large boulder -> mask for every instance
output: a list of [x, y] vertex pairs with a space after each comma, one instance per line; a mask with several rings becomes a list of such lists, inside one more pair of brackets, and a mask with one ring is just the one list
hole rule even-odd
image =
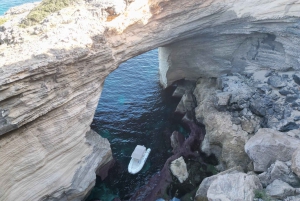
[[243, 172], [243, 169], [239, 166], [237, 166], [222, 172], [216, 175], [214, 175], [210, 177], [206, 177], [201, 183], [196, 193], [195, 197], [195, 201], [206, 201], [207, 199], [207, 192], [209, 188], [213, 181], [215, 181], [219, 176], [227, 174], [231, 174], [236, 173]]
[[299, 194], [299, 190], [292, 187], [288, 184], [280, 180], [276, 180], [271, 183], [271, 184], [267, 186], [266, 191], [267, 194], [274, 198], [279, 199], [283, 199], [289, 196], [294, 196], [298, 194]]
[[257, 133], [253, 137], [249, 139], [245, 146], [245, 150], [248, 155], [253, 162], [255, 171], [267, 171], [268, 167], [277, 160], [285, 162], [291, 160], [293, 152], [300, 146], [300, 140], [296, 138], [287, 135], [287, 134], [272, 129], [265, 128], [259, 129]]
[[173, 175], [178, 179], [180, 183], [182, 183], [187, 179], [189, 175], [187, 169], [186, 164], [183, 158], [184, 157], [181, 157], [171, 162], [170, 169]]
[[209, 201], [244, 201], [251, 201], [254, 199], [255, 195], [255, 190], [262, 189], [262, 186], [260, 182], [258, 177], [255, 175], [250, 175], [243, 173], [234, 173], [232, 174], [227, 174], [219, 176], [215, 181], [213, 181], [209, 188], [207, 192], [207, 197]]
[[[269, 167], [267, 171], [262, 173], [259, 175], [258, 176], [261, 182], [264, 187], [268, 186], [268, 185], [277, 179], [285, 182], [292, 186], [296, 187], [300, 185], [300, 179], [294, 174], [289, 166], [285, 163], [281, 161], [277, 161]], [[290, 165], [290, 162], [287, 163]]]

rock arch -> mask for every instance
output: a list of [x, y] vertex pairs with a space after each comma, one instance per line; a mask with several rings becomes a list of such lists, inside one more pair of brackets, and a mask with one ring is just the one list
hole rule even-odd
[[174, 80], [185, 78], [195, 79], [202, 76], [216, 77], [225, 72], [253, 71], [260, 68], [275, 69], [299, 69], [299, 25], [300, 5], [298, 1], [264, 0], [247, 1], [237, 0], [172, 0], [144, 0], [132, 1], [121, 9], [115, 9], [112, 17], [104, 9], [120, 5], [121, 0], [114, 5], [103, 5], [95, 0], [90, 1], [79, 1], [79, 5], [71, 6], [49, 16], [41, 24], [31, 28], [22, 29], [16, 24], [29, 12], [25, 9], [13, 10], [6, 15], [10, 20], [0, 27], [0, 112], [0, 200], [80, 200], [92, 186], [95, 178], [95, 169], [109, 161], [111, 157], [108, 141], [95, 136], [89, 128], [102, 90], [102, 86], [106, 76], [125, 60], [157, 47], [165, 46], [161, 49], [161, 79], [164, 86], [171, 84]]

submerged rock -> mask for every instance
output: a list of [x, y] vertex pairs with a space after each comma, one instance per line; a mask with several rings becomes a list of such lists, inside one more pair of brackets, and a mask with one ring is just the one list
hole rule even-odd
[[181, 157], [171, 162], [170, 167], [170, 169], [172, 173], [180, 182], [181, 183], [183, 182], [188, 178], [189, 174], [187, 170], [186, 164], [183, 158], [184, 157]]

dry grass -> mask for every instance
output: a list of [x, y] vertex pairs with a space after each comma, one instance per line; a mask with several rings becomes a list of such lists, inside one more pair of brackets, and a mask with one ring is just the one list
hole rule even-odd
[[29, 26], [34, 25], [39, 23], [52, 13], [56, 12], [70, 5], [75, 1], [73, 0], [44, 0], [28, 14], [26, 18], [23, 22], [22, 24], [26, 25], [24, 26]]
[[7, 20], [6, 18], [0, 18], [0, 25], [4, 24]]

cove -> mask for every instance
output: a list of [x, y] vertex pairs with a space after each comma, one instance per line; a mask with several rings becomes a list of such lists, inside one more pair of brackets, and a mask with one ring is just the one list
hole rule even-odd
[[[101, 97], [95, 115], [91, 128], [110, 141], [114, 158], [116, 162], [113, 168], [109, 171], [108, 176], [103, 182], [98, 176], [96, 185], [91, 194], [86, 200], [90, 201], [99, 199], [109, 201], [116, 197], [127, 200], [131, 197], [133, 193], [146, 183], [153, 175], [161, 170], [167, 158], [172, 155], [171, 150], [170, 135], [175, 130], [186, 133], [183, 127], [172, 117], [179, 100], [179, 99], [172, 97], [173, 88], [168, 88], [164, 90], [159, 84], [158, 65], [158, 50], [155, 49], [126, 61], [106, 78]], [[144, 145], [151, 148], [152, 150], [146, 163], [141, 172], [135, 175], [128, 174], [127, 167], [130, 160], [130, 156], [132, 152], [137, 144]]]

